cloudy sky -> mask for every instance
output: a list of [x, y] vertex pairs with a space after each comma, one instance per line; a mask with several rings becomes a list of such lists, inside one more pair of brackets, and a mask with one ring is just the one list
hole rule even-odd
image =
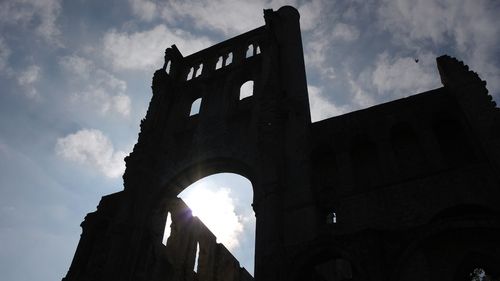
[[[104, 1], [90, 0], [0, 0], [0, 270], [3, 280], [59, 280], [66, 274], [81, 233], [79, 225], [86, 213], [94, 211], [101, 196], [122, 190], [123, 157], [128, 154], [136, 141], [140, 119], [144, 117], [151, 94], [150, 89], [152, 74], [161, 67], [164, 49], [174, 43], [186, 55], [264, 24], [262, 9], [289, 4], [299, 8], [300, 14], [312, 116], [315, 121], [438, 87], [440, 83], [435, 64], [435, 57], [446, 53], [463, 60], [482, 77], [496, 100], [500, 101], [500, 2], [493, 0], [392, 0], [311, 1], [289, 0], [206, 0], [165, 1], [155, 0]], [[215, 211], [224, 215], [224, 227], [216, 226], [220, 238], [252, 272], [250, 247], [252, 238], [251, 187], [246, 179], [236, 176], [219, 175], [188, 189], [181, 195], [196, 206], [199, 194], [222, 206]]]

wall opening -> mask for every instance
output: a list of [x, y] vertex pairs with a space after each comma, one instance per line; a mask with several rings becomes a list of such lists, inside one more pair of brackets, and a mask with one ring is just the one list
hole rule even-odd
[[190, 115], [188, 116], [191, 116], [199, 114], [202, 99], [198, 98], [192, 103], [190, 111]]
[[203, 68], [203, 63], [201, 63], [196, 70], [195, 78], [200, 76], [202, 74]]
[[171, 234], [171, 228], [172, 220], [170, 212], [167, 213], [167, 214], [165, 226], [162, 240], [162, 244], [166, 246], [169, 238]]
[[222, 68], [223, 64], [223, 57], [221, 56], [220, 55], [216, 64], [216, 70]]
[[167, 63], [165, 67], [165, 72], [168, 74], [170, 74], [171, 65], [171, 61], [169, 61], [171, 60], [167, 61]]
[[197, 273], [198, 271], [199, 259], [200, 249], [199, 242], [197, 242], [196, 245], [196, 250], [194, 266], [193, 271]]
[[192, 184], [185, 189], [178, 195], [188, 206], [192, 211], [192, 215], [198, 217], [205, 225], [217, 238], [217, 243], [222, 243], [249, 273], [253, 275], [254, 265], [255, 231], [255, 215], [251, 206], [253, 195], [253, 190], [251, 182], [246, 178], [237, 174], [229, 173], [219, 173], [201, 179]]
[[192, 67], [191, 66], [190, 71], [187, 76], [187, 80], [191, 80], [193, 78], [194, 72], [194, 68]]
[[230, 65], [233, 61], [233, 54], [234, 53], [230, 52], [227, 57], [226, 60], [225, 66], [226, 66]]
[[332, 211], [328, 213], [326, 221], [327, 221], [327, 224], [336, 224], [337, 222], [337, 215], [335, 211]]
[[241, 85], [240, 90], [239, 100], [252, 96], [254, 91], [254, 81], [250, 80]]
[[250, 44], [247, 49], [246, 54], [246, 58], [248, 58], [254, 55], [254, 46], [251, 44]]
[[257, 44], [257, 46], [255, 52], [256, 56], [257, 55], [261, 53], [260, 48]]

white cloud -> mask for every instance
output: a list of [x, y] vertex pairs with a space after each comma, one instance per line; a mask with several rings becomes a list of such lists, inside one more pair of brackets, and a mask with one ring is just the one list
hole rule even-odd
[[305, 43], [305, 49], [304, 58], [306, 66], [315, 69], [319, 72], [321, 76], [330, 79], [336, 79], [336, 72], [334, 68], [330, 65], [331, 61], [328, 60], [328, 51], [331, 50], [331, 41], [329, 37], [322, 32], [316, 32], [310, 40]]
[[127, 87], [126, 82], [117, 78], [112, 74], [98, 67], [92, 61], [79, 56], [73, 55], [60, 58], [59, 63], [64, 70], [71, 73], [70, 77], [78, 77], [70, 81], [74, 84], [73, 86], [80, 89], [73, 92], [70, 100], [75, 104], [79, 104], [83, 103], [99, 109], [102, 114], [113, 113], [117, 113], [123, 116], [129, 116], [131, 109], [131, 101], [129, 96], [125, 94]]
[[426, 91], [440, 86], [439, 76], [434, 65], [434, 60], [435, 56], [432, 54], [424, 54], [418, 57], [419, 61], [418, 64], [413, 57], [391, 57], [385, 52], [379, 56], [376, 62], [376, 66], [373, 72], [372, 81], [378, 91], [379, 95], [386, 95], [392, 92], [392, 96], [397, 98]]
[[208, 29], [221, 32], [227, 35], [234, 35], [251, 30], [260, 26], [264, 25], [264, 22], [262, 10], [272, 8], [276, 10], [282, 6], [287, 5], [291, 5], [298, 8], [301, 14], [301, 22], [303, 30], [309, 30], [315, 27], [318, 23], [319, 14], [321, 13], [324, 0], [305, 1], [301, 6], [297, 0], [259, 0], [255, 1], [233, 0], [214, 0], [210, 1], [196, 0], [175, 1], [141, 0], [129, 0], [131, 6], [132, 12], [142, 20], [146, 21], [150, 21], [155, 18], [160, 17], [172, 24], [187, 19], [191, 20], [198, 30], [204, 30]]
[[215, 234], [218, 242], [223, 244], [230, 250], [236, 249], [240, 244], [239, 239], [244, 230], [244, 226], [245, 218], [236, 214], [235, 209], [235, 203], [231, 197], [229, 188], [211, 186], [203, 182], [196, 182], [179, 195], [193, 211], [193, 215], [199, 217], [202, 222]]
[[355, 26], [343, 23], [337, 23], [333, 29], [332, 36], [334, 40], [338, 39], [350, 42], [355, 40], [359, 38], [360, 33], [358, 29]]
[[300, 21], [301, 29], [304, 31], [312, 30], [320, 24], [320, 19], [321, 13], [324, 9], [325, 1], [321, 0], [316, 0], [314, 1], [307, 1], [302, 5], [298, 7], [300, 15]]
[[103, 54], [112, 64], [117, 69], [140, 70], [150, 69], [154, 67], [158, 68], [163, 65], [164, 50], [171, 45], [175, 44], [184, 55], [190, 54], [205, 48], [211, 45], [211, 41], [205, 37], [196, 36], [183, 30], [177, 29], [172, 30], [163, 25], [159, 25], [148, 31], [131, 33], [131, 34], [124, 32], [122, 33], [112, 30], [106, 33], [103, 40]]
[[58, 37], [60, 35], [60, 31], [56, 23], [58, 16], [61, 11], [61, 0], [12, 0], [0, 2], [0, 23], [14, 26], [22, 26], [27, 29], [35, 26], [35, 32], [49, 43], [60, 45]]
[[34, 86], [34, 83], [38, 81], [40, 72], [40, 67], [36, 65], [32, 65], [28, 67], [24, 71], [20, 72], [17, 79], [19, 85], [21, 85], [25, 90], [25, 94], [30, 98], [39, 98], [39, 96], [38, 92]]
[[372, 95], [369, 94], [365, 89], [366, 87], [370, 88], [372, 86], [368, 84], [372, 82], [369, 78], [371, 76], [367, 70], [363, 71], [356, 79], [350, 71], [347, 71], [347, 80], [350, 87], [350, 90], [352, 94], [352, 98], [350, 102], [353, 109], [357, 109], [364, 108], [374, 105], [376, 102]]
[[125, 169], [124, 157], [128, 154], [123, 151], [115, 151], [112, 143], [101, 131], [94, 129], [82, 129], [77, 132], [58, 139], [55, 148], [55, 153], [65, 159], [88, 165], [88, 166], [96, 168], [107, 177], [114, 178], [121, 176]]
[[132, 11], [135, 15], [139, 16], [140, 19], [146, 21], [150, 21], [154, 19], [157, 14], [157, 9], [158, 9], [156, 4], [154, 1], [146, 0], [129, 0], [132, 10]]
[[311, 113], [311, 118], [313, 122], [319, 121], [327, 118], [340, 115], [350, 111], [352, 109], [348, 106], [338, 106], [331, 102], [323, 96], [321, 88], [314, 86], [308, 85], [309, 100]]
[[419, 50], [429, 45], [448, 48], [457, 51], [457, 55], [468, 64], [493, 86], [495, 92], [500, 93], [500, 82], [496, 82], [500, 74], [500, 70], [495, 63], [498, 52], [498, 46], [500, 42], [500, 18], [498, 14], [498, 8], [496, 1], [486, 0], [469, 1], [465, 0], [401, 0], [396, 2], [384, 0], [378, 10], [379, 24], [382, 28], [391, 32], [394, 36], [395, 42], [402, 42], [409, 48]]

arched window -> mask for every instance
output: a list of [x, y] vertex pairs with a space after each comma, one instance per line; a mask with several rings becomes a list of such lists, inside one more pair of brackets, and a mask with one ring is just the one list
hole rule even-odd
[[165, 72], [168, 74], [170, 74], [171, 65], [171, 61], [169, 61], [171, 60], [167, 61], [165, 68]]
[[222, 68], [223, 64], [223, 57], [221, 56], [220, 55], [216, 64], [216, 70]]
[[233, 54], [231, 51], [227, 56], [225, 64], [225, 66], [227, 66], [231, 64], [233, 60]]
[[247, 97], [249, 97], [253, 95], [254, 87], [254, 81], [250, 80], [241, 85], [240, 90], [239, 100], [241, 100]]
[[203, 68], [203, 63], [200, 63], [200, 64], [196, 70], [196, 73], [195, 78], [200, 76], [202, 74]]
[[188, 116], [192, 116], [198, 114], [200, 110], [201, 102], [201, 100], [203, 99], [199, 98], [192, 103], [190, 111], [190, 115]]
[[256, 56], [257, 55], [261, 53], [260, 48], [261, 47], [257, 45], [255, 52]]
[[254, 47], [251, 43], [247, 48], [246, 54], [246, 58], [248, 58], [254, 55]]
[[327, 214], [327, 224], [336, 224], [337, 222], [337, 216], [336, 212], [332, 210], [332, 211]]
[[187, 76], [187, 80], [191, 80], [193, 78], [194, 72], [194, 67], [192, 67], [191, 66], [190, 71]]

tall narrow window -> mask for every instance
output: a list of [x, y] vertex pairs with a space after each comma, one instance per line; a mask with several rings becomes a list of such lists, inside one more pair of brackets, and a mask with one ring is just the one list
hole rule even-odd
[[233, 60], [233, 54], [234, 53], [230, 52], [227, 57], [225, 65], [226, 66], [231, 64]]
[[223, 64], [223, 57], [221, 56], [220, 55], [216, 64], [216, 70], [222, 68]]
[[195, 261], [193, 270], [194, 272], [198, 272], [199, 259], [199, 255], [200, 249], [198, 241], [196, 247]]
[[170, 74], [171, 65], [171, 61], [169, 60], [166, 65], [165, 68], [165, 72], [168, 74]]
[[260, 49], [261, 48], [257, 45], [255, 54], [260, 54], [261, 53]]
[[328, 213], [327, 218], [327, 224], [336, 224], [337, 222], [337, 216], [335, 212], [333, 211], [332, 211]]
[[195, 77], [199, 77], [201, 74], [203, 70], [203, 64], [201, 63], [197, 69]]
[[191, 67], [190, 71], [187, 76], [187, 80], [191, 80], [193, 78], [194, 70], [194, 69], [195, 68]]
[[249, 97], [253, 95], [254, 85], [254, 81], [250, 80], [246, 82], [240, 87], [240, 91], [239, 100], [241, 100], [247, 97]]
[[171, 232], [171, 227], [172, 221], [171, 216], [169, 211], [167, 214], [166, 220], [163, 237], [162, 240], [162, 244], [166, 246], [169, 236], [170, 238]]
[[254, 55], [254, 48], [252, 44], [250, 44], [247, 49], [246, 54], [246, 58], [248, 58]]
[[201, 102], [201, 98], [196, 99], [193, 103], [192, 103], [190, 112], [190, 116], [192, 116], [198, 114], [200, 109]]

